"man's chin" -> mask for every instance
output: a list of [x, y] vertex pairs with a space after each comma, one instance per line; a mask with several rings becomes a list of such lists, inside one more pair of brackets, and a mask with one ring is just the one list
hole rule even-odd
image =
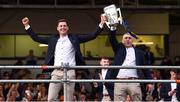
[[61, 35], [67, 35], [67, 33], [63, 32], [62, 31]]

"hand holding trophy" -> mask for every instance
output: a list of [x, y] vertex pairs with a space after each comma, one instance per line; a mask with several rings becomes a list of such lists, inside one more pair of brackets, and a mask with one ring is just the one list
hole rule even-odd
[[115, 8], [117, 7], [113, 4], [105, 7], [104, 8], [104, 12], [103, 16], [106, 17], [106, 21], [105, 22], [109, 29], [114, 30], [116, 29], [118, 24], [120, 24], [125, 28], [127, 32], [131, 34], [135, 39], [139, 39], [138, 38], [134, 32], [132, 32], [132, 30], [129, 25], [127, 20], [123, 20], [121, 13], [121, 12], [120, 8]]
[[121, 12], [120, 8], [115, 8], [117, 7], [113, 4], [109, 6], [106, 6], [104, 9], [104, 14], [103, 15], [107, 17], [107, 21], [106, 24], [110, 29], [110, 26], [117, 26], [119, 22], [121, 25], [123, 21], [122, 19]]

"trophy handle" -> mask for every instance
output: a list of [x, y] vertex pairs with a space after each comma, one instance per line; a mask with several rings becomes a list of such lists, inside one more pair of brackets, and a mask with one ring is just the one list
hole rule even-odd
[[121, 12], [120, 8], [117, 8], [117, 11], [119, 15], [118, 20], [121, 25], [123, 21], [123, 19], [121, 13]]
[[109, 29], [110, 27], [110, 23], [107, 21], [105, 21], [106, 24]]

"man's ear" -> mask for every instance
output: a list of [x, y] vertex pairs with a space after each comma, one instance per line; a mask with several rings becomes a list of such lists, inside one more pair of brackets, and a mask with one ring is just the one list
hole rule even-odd
[[58, 25], [56, 30], [58, 31]]
[[69, 31], [69, 26], [67, 26], [67, 30]]
[[123, 37], [121, 41], [124, 45], [124, 42]]

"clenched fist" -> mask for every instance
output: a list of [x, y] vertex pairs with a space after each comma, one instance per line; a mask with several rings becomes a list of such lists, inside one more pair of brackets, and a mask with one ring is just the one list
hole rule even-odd
[[25, 27], [29, 25], [29, 19], [26, 17], [22, 19], [22, 22]]

